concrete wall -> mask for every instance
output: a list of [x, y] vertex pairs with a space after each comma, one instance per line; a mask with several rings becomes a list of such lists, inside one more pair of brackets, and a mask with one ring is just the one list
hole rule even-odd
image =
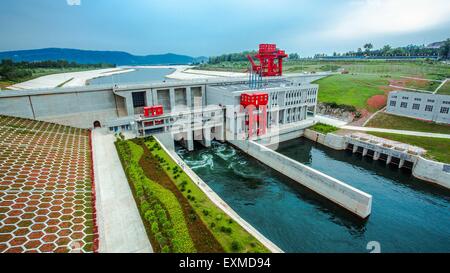
[[345, 137], [339, 135], [331, 134], [323, 134], [309, 129], [305, 129], [304, 136], [309, 139], [317, 142], [328, 147], [338, 150], [343, 150], [346, 148], [346, 144]]
[[418, 159], [413, 169], [413, 175], [418, 178], [431, 182], [450, 189], [450, 165], [438, 162], [432, 161], [418, 156]]
[[44, 94], [4, 97], [0, 98], [0, 114], [27, 118], [52, 122], [83, 128], [92, 128], [94, 121], [99, 121], [103, 124], [110, 120], [118, 118], [118, 112], [114, 93], [110, 90], [99, 90], [91, 92], [67, 92], [48, 94]]
[[368, 149], [372, 150], [380, 154], [381, 153], [393, 156], [403, 160], [405, 160], [415, 163], [412, 172], [413, 176], [425, 181], [437, 184], [450, 189], [450, 165], [426, 159], [420, 156], [408, 154], [400, 151], [365, 142], [333, 134], [329, 134], [325, 135], [306, 128], [303, 136], [328, 147], [338, 150], [345, 150], [348, 143], [349, 143]]
[[[441, 113], [441, 108], [450, 108], [450, 96], [446, 95], [442, 95], [420, 92], [394, 91], [389, 93], [386, 112], [399, 115], [421, 119], [442, 123], [450, 124], [450, 111], [447, 113]], [[433, 107], [432, 111], [424, 111], [427, 105], [431, 106]], [[420, 109], [413, 109], [414, 104], [418, 105]], [[406, 103], [406, 107], [402, 107], [402, 103]], [[395, 105], [391, 104], [395, 102]]]
[[265, 164], [330, 200], [346, 209], [362, 218], [368, 217], [371, 212], [372, 196], [346, 184], [334, 178], [322, 173], [274, 151], [264, 146], [252, 141], [231, 141], [229, 142], [238, 147], [248, 154]]

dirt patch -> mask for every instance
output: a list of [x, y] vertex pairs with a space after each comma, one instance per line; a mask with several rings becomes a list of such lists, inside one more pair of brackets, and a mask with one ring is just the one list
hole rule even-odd
[[164, 171], [164, 170], [156, 167], [160, 164], [152, 155], [145, 144], [136, 143], [144, 149], [144, 153], [139, 162], [140, 165], [143, 169], [146, 176], [172, 192], [176, 197], [182, 208], [189, 232], [190, 235], [194, 243], [196, 250], [200, 253], [224, 253], [224, 249], [222, 247], [191, 206], [188, 201]]
[[354, 126], [362, 126], [367, 119], [373, 114], [366, 109], [360, 109], [358, 110], [361, 114], [360, 118], [350, 123], [349, 125]]
[[387, 96], [385, 95], [375, 95], [373, 96], [367, 100], [367, 104], [370, 108], [375, 109], [380, 109], [386, 105], [387, 100]]

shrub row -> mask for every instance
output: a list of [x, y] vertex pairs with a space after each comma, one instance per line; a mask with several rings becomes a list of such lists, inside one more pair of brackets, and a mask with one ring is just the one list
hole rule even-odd
[[[209, 228], [214, 236], [217, 240], [227, 252], [269, 252], [266, 248], [238, 224], [224, 214], [222, 210], [215, 206], [195, 184], [190, 178], [161, 148], [158, 142], [153, 137], [145, 138], [145, 144], [149, 149], [153, 157], [160, 163], [161, 167], [172, 180], [180, 191], [188, 200], [192, 207], [205, 225]], [[194, 217], [196, 214], [192, 214], [188, 217]]]
[[117, 144], [119, 155], [123, 160], [127, 174], [133, 185], [135, 190], [141, 213], [145, 221], [149, 224], [151, 232], [158, 243], [162, 252], [189, 253], [197, 252], [191, 239], [181, 207], [173, 193], [147, 177], [138, 163], [143, 154], [143, 149], [139, 146], [129, 141], [124, 141], [119, 139]]

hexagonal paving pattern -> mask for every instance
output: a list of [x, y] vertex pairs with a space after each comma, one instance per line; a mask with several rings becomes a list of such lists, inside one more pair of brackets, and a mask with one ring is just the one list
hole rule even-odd
[[97, 229], [95, 223], [94, 191], [92, 181], [92, 169], [90, 135], [89, 131], [81, 129], [45, 122], [12, 117], [0, 116], [0, 252], [90, 252], [95, 251], [97, 239]]

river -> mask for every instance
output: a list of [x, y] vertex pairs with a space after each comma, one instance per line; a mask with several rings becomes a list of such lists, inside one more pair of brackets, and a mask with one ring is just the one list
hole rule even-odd
[[372, 215], [366, 220], [362, 220], [292, 180], [268, 167], [228, 144], [214, 142], [211, 148], [203, 148], [197, 145], [195, 152], [189, 152], [178, 145], [177, 152], [196, 173], [243, 218], [286, 252], [369, 252], [366, 248], [369, 242], [375, 241], [380, 244], [382, 252], [450, 252], [450, 192], [414, 178], [409, 171], [400, 170], [396, 167], [386, 166], [384, 162], [377, 161], [344, 151], [336, 151], [302, 138], [282, 143], [277, 151], [300, 162], [310, 166], [368, 193], [373, 195]]

